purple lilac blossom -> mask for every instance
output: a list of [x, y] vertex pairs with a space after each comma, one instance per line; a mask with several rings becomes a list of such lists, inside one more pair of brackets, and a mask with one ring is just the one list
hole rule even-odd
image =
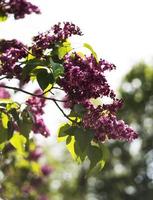
[[29, 156], [30, 160], [32, 160], [37, 161], [42, 155], [43, 154], [42, 149], [41, 147], [37, 146], [34, 150], [30, 152]]
[[49, 165], [43, 165], [41, 168], [41, 170], [44, 176], [47, 176], [51, 174], [53, 170]]
[[98, 141], [103, 142], [107, 139], [121, 140], [132, 141], [132, 140], [137, 138], [138, 136], [136, 132], [126, 124], [125, 123], [123, 120], [117, 120], [117, 117], [108, 110], [104, 109], [104, 107], [100, 106], [99, 105], [96, 109], [93, 105], [86, 113], [83, 118], [83, 124], [84, 128], [90, 128], [94, 130], [95, 136], [95, 140]]
[[4, 13], [5, 15], [12, 14], [13, 14], [15, 19], [17, 19], [24, 18], [26, 14], [27, 15], [28, 15], [32, 13], [40, 14], [40, 11], [38, 7], [25, 0], [1, 0], [0, 5], [0, 12]]
[[[1, 88], [0, 86], [0, 99], [9, 99], [11, 96], [9, 92], [4, 88]], [[1, 83], [1, 85], [4, 85], [4, 83]]]
[[40, 57], [43, 55], [43, 51], [47, 49], [52, 49], [58, 44], [63, 42], [68, 38], [73, 35], [82, 35], [82, 34], [79, 27], [73, 24], [73, 23], [66, 22], [62, 24], [60, 23], [59, 23], [55, 25], [48, 31], [44, 33], [41, 33], [33, 38], [32, 52], [36, 57]]
[[7, 75], [8, 78], [16, 77], [16, 78], [20, 79], [22, 70], [21, 66], [20, 68], [19, 60], [26, 57], [27, 55], [27, 50], [26, 52], [27, 47], [25, 45], [18, 41], [14, 39], [12, 40], [0, 40], [0, 60], [1, 66], [0, 71], [0, 75]]
[[[29, 111], [33, 114], [33, 118], [34, 124], [32, 129], [34, 133], [39, 133], [46, 137], [47, 137], [51, 134], [50, 133], [48, 129], [45, 124], [43, 119], [42, 116], [44, 114], [44, 110], [43, 109], [45, 105], [45, 99], [43, 98], [41, 98], [33, 96], [27, 100], [26, 103], [29, 107]], [[41, 90], [37, 90], [33, 93], [37, 95], [43, 94]]]
[[[73, 105], [77, 103], [82, 103], [82, 102], [92, 98], [96, 98], [106, 96], [115, 99], [115, 95], [113, 91], [111, 90], [109, 85], [104, 75], [103, 71], [105, 71], [104, 68], [106, 68], [110, 70], [112, 70], [114, 65], [106, 62], [97, 62], [93, 55], [83, 58], [76, 54], [76, 53], [74, 54], [65, 56], [64, 66], [65, 70], [65, 73], [63, 77], [59, 80], [58, 84], [63, 88], [66, 93], [66, 97], [65, 98], [69, 100], [71, 105]], [[69, 105], [65, 105], [66, 107]]]

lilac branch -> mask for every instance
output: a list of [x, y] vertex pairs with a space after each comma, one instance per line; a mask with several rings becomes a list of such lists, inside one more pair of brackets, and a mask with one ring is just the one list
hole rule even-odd
[[44, 98], [43, 99], [55, 101], [60, 102], [65, 102], [65, 100], [61, 100], [53, 98], [43, 96], [43, 94], [37, 95], [38, 94], [34, 94], [32, 93], [16, 87], [13, 87], [4, 85], [0, 85], [0, 89], [1, 87], [4, 88], [11, 89], [12, 90], [22, 92], [26, 94], [28, 94], [32, 96], [33, 96], [40, 98]]

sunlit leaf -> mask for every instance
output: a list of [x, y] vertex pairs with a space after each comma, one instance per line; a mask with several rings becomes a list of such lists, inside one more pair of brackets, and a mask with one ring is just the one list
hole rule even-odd
[[3, 112], [2, 111], [1, 118], [3, 127], [6, 129], [8, 128], [8, 124], [9, 118], [8, 120], [8, 115]]
[[31, 161], [30, 163], [30, 167], [33, 173], [37, 174], [38, 176], [40, 173], [40, 166], [37, 162]]
[[77, 160], [77, 157], [74, 146], [75, 144], [75, 140], [74, 136], [70, 136], [67, 138], [67, 142], [66, 146], [71, 155], [74, 160]]
[[63, 58], [66, 54], [72, 50], [71, 43], [67, 41], [63, 43], [62, 46], [61, 45], [58, 49], [58, 55], [59, 59], [63, 59]]
[[7, 16], [6, 14], [1, 11], [0, 12], [0, 22], [2, 22], [6, 21], [8, 17]]
[[10, 142], [15, 148], [19, 153], [24, 153], [26, 141], [26, 138], [22, 135], [20, 133], [16, 132], [10, 140]]
[[95, 58], [97, 61], [98, 63], [98, 58], [96, 53], [93, 49], [92, 46], [87, 43], [84, 43], [83, 47], [84, 47], [90, 50], [92, 54]]

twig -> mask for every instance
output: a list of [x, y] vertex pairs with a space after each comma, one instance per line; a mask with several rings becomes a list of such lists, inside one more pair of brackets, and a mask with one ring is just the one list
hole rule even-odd
[[32, 93], [16, 87], [13, 87], [4, 85], [0, 85], [0, 87], [10, 89], [15, 91], [19, 91], [24, 93], [27, 94], [40, 98], [47, 99], [45, 100], [50, 100], [60, 102], [66, 102], [66, 100], [61, 100], [53, 98], [43, 96], [43, 94], [39, 94], [41, 95], [34, 94]]
[[5, 76], [1, 78], [0, 77], [0, 81], [8, 77], [6, 76]]
[[53, 87], [52, 89], [56, 89], [64, 91], [62, 88], [57, 87]]
[[54, 101], [53, 99], [53, 101], [58, 108], [62, 113], [64, 116], [65, 117], [70, 121], [76, 124], [79, 124], [77, 122], [68, 117], [62, 109], [58, 104], [55, 99]]

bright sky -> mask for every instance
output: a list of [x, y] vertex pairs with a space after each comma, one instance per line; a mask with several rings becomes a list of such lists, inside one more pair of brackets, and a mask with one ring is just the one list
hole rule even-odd
[[141, 60], [151, 62], [153, 57], [153, 0], [79, 0], [75, 1], [69, 0], [30, 0], [34, 3], [39, 6], [42, 12], [42, 15], [31, 15], [22, 20], [17, 21], [10, 19], [5, 23], [1, 23], [0, 28], [0, 38], [17, 38], [25, 42], [30, 41], [30, 38], [39, 31], [46, 31], [53, 25], [58, 22], [67, 21], [71, 21], [79, 26], [82, 30], [84, 34], [83, 39], [80, 39], [81, 42], [86, 42], [92, 45], [99, 56], [115, 64], [117, 68], [116, 72], [112, 73], [110, 78], [113, 89], [117, 87], [121, 78], [133, 64]]
[[80, 0], [75, 1], [69, 0], [30, 0], [34, 3], [39, 6], [42, 12], [42, 15], [37, 15], [29, 16], [22, 20], [15, 21], [10, 19], [5, 23], [1, 24], [0, 31], [0, 37], [11, 38], [15, 37], [25, 42], [30, 41], [31, 37], [39, 32], [48, 30], [54, 23], [65, 21], [71, 21], [77, 24], [82, 30], [85, 36], [79, 41], [90, 43], [98, 53], [100, 57], [104, 58], [113, 63], [117, 66], [117, 71], [111, 74], [111, 78], [114, 88], [118, 85], [120, 79], [127, 71], [131, 66], [133, 64], [140, 60], [151, 61], [153, 56], [153, 28], [152, 24], [153, 16], [153, 0]]

